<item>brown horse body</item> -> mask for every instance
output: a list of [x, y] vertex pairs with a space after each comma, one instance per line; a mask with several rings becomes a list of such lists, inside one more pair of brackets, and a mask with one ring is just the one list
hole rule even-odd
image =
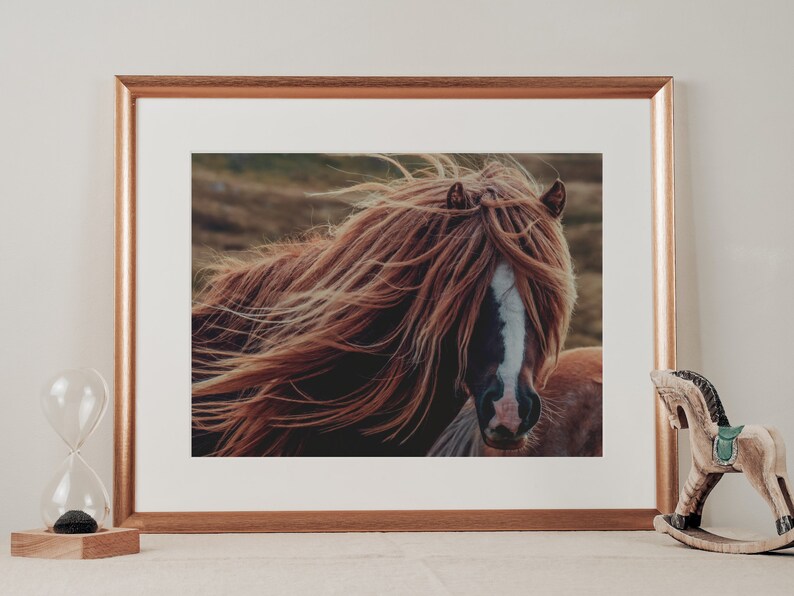
[[488, 447], [482, 439], [473, 405], [469, 400], [455, 420], [441, 435], [429, 452], [430, 456], [522, 456], [531, 457], [602, 456], [602, 347], [589, 347], [562, 351], [557, 365], [540, 391], [543, 397], [543, 410], [539, 421], [528, 437], [523, 447], [515, 450], [501, 450]]

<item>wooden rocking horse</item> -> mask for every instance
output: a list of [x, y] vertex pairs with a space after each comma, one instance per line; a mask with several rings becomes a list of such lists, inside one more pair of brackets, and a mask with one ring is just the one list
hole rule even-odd
[[[717, 392], [713, 385], [701, 375], [690, 371], [652, 371], [651, 377], [673, 429], [688, 429], [692, 456], [692, 465], [674, 513], [657, 517], [654, 521], [655, 528], [692, 547], [716, 552], [749, 554], [765, 552], [794, 546], [794, 526], [792, 494], [786, 468], [784, 443], [778, 431], [774, 427], [755, 425], [731, 427]], [[741, 472], [769, 505], [776, 521], [778, 537], [759, 541], [735, 540], [716, 535], [700, 528], [703, 506], [707, 497], [724, 473]]]

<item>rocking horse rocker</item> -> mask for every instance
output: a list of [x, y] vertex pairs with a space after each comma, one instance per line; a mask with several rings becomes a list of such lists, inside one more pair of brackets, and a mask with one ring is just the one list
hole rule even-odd
[[[673, 514], [657, 516], [653, 523], [656, 529], [691, 547], [716, 552], [746, 554], [766, 552], [794, 546], [794, 511], [791, 488], [786, 469], [784, 443], [778, 431], [773, 427], [754, 425], [731, 427], [715, 387], [703, 376], [690, 371], [652, 371], [651, 377], [673, 428], [688, 429], [692, 456], [692, 466]], [[703, 506], [707, 497], [724, 473], [741, 472], [768, 504], [775, 517], [779, 537], [756, 541], [735, 540], [713, 534], [700, 528]]]

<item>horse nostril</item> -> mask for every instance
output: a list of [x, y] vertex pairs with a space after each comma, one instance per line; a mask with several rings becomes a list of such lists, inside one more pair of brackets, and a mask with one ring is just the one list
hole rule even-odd
[[504, 385], [498, 376], [493, 376], [484, 393], [484, 401], [489, 402], [498, 401], [502, 396], [504, 392]]
[[537, 393], [528, 386], [525, 386], [519, 389], [518, 402], [518, 415], [521, 422], [519, 429], [519, 433], [525, 433], [537, 423], [540, 415], [540, 398]]
[[484, 394], [484, 401], [487, 403], [492, 403], [499, 400], [501, 398], [501, 394], [494, 390], [490, 390]]
[[530, 413], [531, 407], [531, 400], [527, 399], [520, 399], [518, 405], [518, 414], [519, 418], [523, 421], [527, 421]]
[[478, 404], [480, 409], [479, 415], [483, 421], [488, 421], [492, 419], [496, 413], [494, 402], [499, 400], [502, 397], [504, 386], [498, 375], [494, 375], [489, 381], [483, 392]]

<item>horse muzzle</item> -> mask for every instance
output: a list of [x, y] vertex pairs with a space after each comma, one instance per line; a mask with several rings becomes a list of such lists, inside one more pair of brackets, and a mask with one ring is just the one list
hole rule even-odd
[[517, 435], [508, 431], [502, 425], [495, 429], [487, 428], [482, 431], [482, 436], [486, 445], [492, 448], [502, 450], [516, 450], [524, 447], [528, 439], [529, 433], [525, 433], [522, 435]]
[[487, 445], [493, 448], [504, 450], [514, 450], [524, 446], [531, 430], [538, 421], [540, 414], [540, 398], [533, 390], [520, 391], [518, 395], [507, 392], [499, 399], [491, 402], [490, 408], [492, 415], [486, 424], [481, 427], [483, 439]]

